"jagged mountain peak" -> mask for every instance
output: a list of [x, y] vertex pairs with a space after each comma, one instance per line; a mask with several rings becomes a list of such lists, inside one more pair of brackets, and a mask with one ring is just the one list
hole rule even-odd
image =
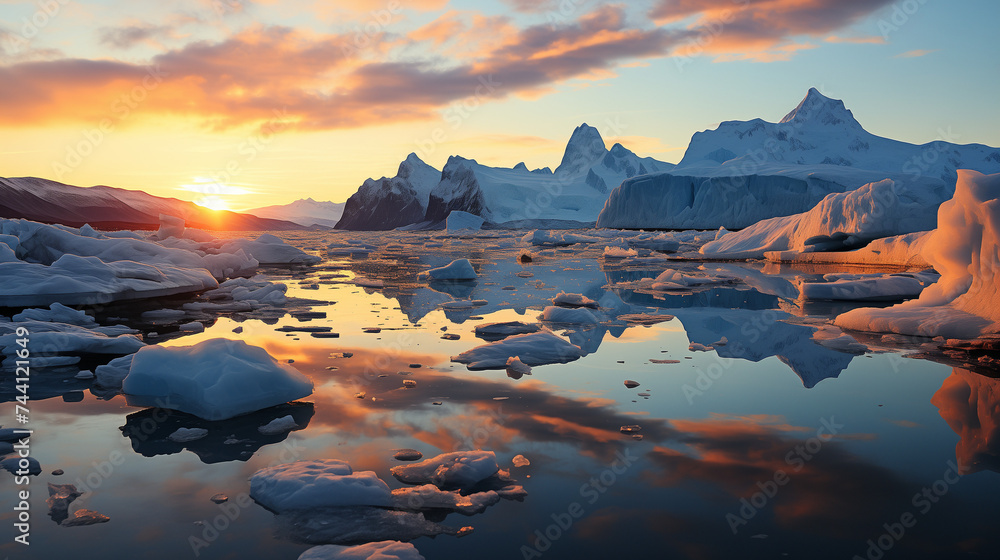
[[574, 130], [568, 142], [561, 162], [554, 172], [559, 173], [573, 175], [583, 172], [595, 161], [604, 156], [607, 151], [602, 137], [597, 129], [584, 123]]
[[845, 106], [842, 100], [829, 98], [820, 93], [816, 88], [812, 87], [797, 107], [787, 114], [779, 123], [805, 124], [810, 123], [830, 126], [835, 125], [841, 126], [846, 125], [860, 128], [861, 126], [854, 117], [852, 112]]

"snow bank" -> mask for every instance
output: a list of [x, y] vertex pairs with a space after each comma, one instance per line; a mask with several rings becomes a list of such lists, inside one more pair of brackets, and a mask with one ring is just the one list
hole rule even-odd
[[500, 341], [476, 347], [451, 358], [452, 361], [466, 364], [469, 369], [504, 369], [510, 357], [519, 357], [522, 362], [530, 367], [555, 363], [566, 363], [579, 359], [583, 355], [581, 349], [548, 330], [544, 330], [536, 333], [510, 336]]
[[925, 336], [969, 339], [1000, 330], [1000, 278], [998, 272], [1000, 253], [1000, 174], [986, 175], [971, 170], [959, 170], [954, 198], [941, 205], [938, 214], [938, 226], [924, 245], [924, 256], [941, 275], [941, 280], [923, 291], [919, 298], [885, 309], [862, 308], [853, 310], [837, 317], [834, 324], [847, 329]]
[[299, 556], [298, 560], [425, 560], [413, 544], [396, 541], [380, 541], [354, 546], [322, 545], [308, 549]]
[[499, 469], [494, 452], [490, 451], [460, 451], [440, 455], [417, 463], [392, 467], [391, 472], [396, 479], [407, 484], [432, 484], [439, 488], [469, 488], [497, 473]]
[[468, 281], [477, 279], [477, 275], [471, 263], [468, 259], [458, 259], [443, 267], [435, 268], [421, 273], [421, 277], [428, 277], [434, 280]]
[[372, 471], [354, 472], [348, 463], [340, 460], [308, 460], [279, 465], [258, 470], [251, 478], [250, 497], [273, 512], [279, 513], [289, 510], [303, 510], [321, 507], [357, 506], [389, 506], [392, 502], [391, 492], [387, 485]]
[[804, 213], [763, 220], [737, 232], [730, 232], [702, 246], [700, 252], [708, 258], [760, 258], [770, 251], [834, 251], [859, 247], [874, 239], [932, 229], [936, 222], [935, 208], [941, 200], [922, 191], [906, 188], [899, 183], [887, 179], [876, 183], [869, 183], [854, 191], [829, 194], [814, 207]]
[[[312, 382], [288, 364], [278, 362], [263, 349], [238, 340], [210, 339], [193, 346], [181, 347], [147, 346], [135, 354], [129, 372], [121, 387], [130, 404], [161, 406], [186, 412], [207, 420], [223, 420], [311, 395], [313, 387]], [[171, 406], [162, 406], [164, 400]]]

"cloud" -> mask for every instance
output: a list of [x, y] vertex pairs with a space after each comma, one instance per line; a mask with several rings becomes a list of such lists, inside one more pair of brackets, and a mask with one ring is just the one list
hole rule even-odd
[[833, 43], [869, 44], [887, 44], [885, 38], [880, 36], [868, 36], [846, 37], [842, 37], [835, 35], [830, 35], [825, 40], [826, 42]]
[[912, 58], [921, 57], [937, 51], [936, 49], [934, 50], [917, 49], [915, 50], [911, 50], [894, 56], [894, 58]]
[[792, 40], [799, 36], [819, 37], [858, 22], [883, 6], [890, 4], [892, 0], [760, 0], [752, 2], [748, 0], [658, 0], [648, 14], [659, 25], [687, 23], [688, 41], [678, 52], [684, 56], [707, 55], [719, 57], [718, 61], [744, 60], [771, 61], [786, 60], [797, 50], [802, 50], [804, 42]]
[[124, 49], [130, 48], [140, 44], [151, 42], [155, 45], [159, 44], [158, 40], [172, 35], [173, 29], [169, 26], [138, 23], [124, 26], [103, 28], [99, 32], [99, 41], [103, 44], [117, 48]]
[[[5, 107], [0, 124], [19, 125], [58, 121], [97, 122], [114, 114], [114, 104], [124, 96], [138, 95], [127, 114], [188, 116], [216, 129], [262, 123], [280, 112], [291, 127], [303, 129], [336, 129], [431, 118], [453, 102], [473, 99], [476, 104], [545, 88], [572, 78], [596, 75], [630, 59], [664, 55], [674, 43], [674, 34], [662, 29], [630, 29], [620, 8], [603, 8], [569, 24], [557, 27], [539, 25], [514, 32], [493, 49], [464, 59], [414, 58], [381, 57], [372, 61], [369, 53], [356, 50], [353, 35], [323, 34], [277, 26], [248, 28], [218, 42], [198, 41], [153, 57], [147, 65], [107, 60], [64, 59], [0, 67], [0, 83], [18, 83], [20, 87], [0, 89], [0, 103]], [[142, 88], [151, 67], [162, 77], [154, 88]], [[384, 37], [374, 37], [372, 43], [379, 44]]]

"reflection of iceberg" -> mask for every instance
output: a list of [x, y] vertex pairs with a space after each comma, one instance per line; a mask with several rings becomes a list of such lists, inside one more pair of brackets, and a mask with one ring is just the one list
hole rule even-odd
[[428, 520], [420, 513], [404, 512], [373, 507], [356, 506], [352, 507], [322, 508], [289, 511], [276, 516], [277, 528], [276, 533], [279, 538], [309, 544], [356, 544], [388, 540], [408, 541], [424, 536], [434, 536], [442, 534], [456, 535], [459, 531]]
[[724, 337], [728, 340], [728, 345], [715, 347], [720, 357], [745, 359], [756, 362], [775, 355], [793, 370], [802, 380], [805, 387], [811, 388], [824, 379], [838, 376], [850, 363], [854, 356], [821, 346], [813, 341], [813, 335], [816, 329], [808, 326], [782, 322], [791, 315], [777, 310], [760, 311], [740, 309], [728, 310], [706, 308], [702, 309], [680, 309], [670, 310], [682, 323], [691, 342], [708, 346]]
[[566, 335], [572, 344], [580, 348], [584, 356], [597, 352], [603, 340], [605, 335], [608, 331], [605, 327], [597, 325], [597, 326], [580, 327], [567, 331]]
[[[128, 415], [125, 426], [121, 427], [124, 436], [130, 438], [132, 447], [135, 452], [147, 457], [178, 453], [186, 449], [196, 454], [206, 465], [235, 460], [246, 461], [261, 447], [285, 440], [289, 432], [263, 434], [259, 429], [274, 420], [290, 415], [297, 426], [292, 431], [305, 429], [314, 413], [313, 403], [295, 403], [284, 404], [249, 414], [222, 421], [208, 421], [185, 413], [159, 408], [150, 408]], [[200, 428], [208, 430], [208, 434], [203, 438], [187, 442], [175, 442], [166, 438], [180, 428]]]
[[956, 446], [956, 458], [962, 475], [985, 469], [1000, 472], [1000, 380], [987, 377], [959, 368], [954, 368], [951, 375], [945, 379], [941, 387], [931, 399], [942, 417], [961, 439]]

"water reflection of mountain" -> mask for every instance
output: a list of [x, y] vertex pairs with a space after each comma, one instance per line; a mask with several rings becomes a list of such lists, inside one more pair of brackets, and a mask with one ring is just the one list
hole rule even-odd
[[1000, 380], [977, 374], [961, 368], [954, 368], [951, 375], [945, 379], [940, 389], [934, 394], [931, 401], [938, 409], [941, 416], [960, 438], [955, 450], [957, 462], [963, 473], [967, 474], [985, 470], [1000, 472]]
[[[648, 312], [650, 308], [674, 315], [682, 322], [691, 342], [711, 345], [725, 336], [730, 345], [715, 348], [719, 356], [757, 362], [774, 355], [790, 367], [809, 389], [825, 378], [837, 377], [850, 363], [854, 356], [821, 346], [811, 340], [816, 328], [783, 322], [793, 316], [777, 309], [783, 306], [794, 306], [798, 291], [787, 278], [762, 272], [753, 266], [729, 263], [711, 263], [712, 273], [740, 278], [734, 285], [710, 286], [682, 292], [663, 292], [627, 287], [631, 283], [655, 277], [667, 267], [695, 270], [700, 264], [665, 262], [644, 262], [633, 266], [574, 253], [537, 257], [530, 263], [518, 263], [516, 249], [499, 247], [489, 252], [460, 245], [443, 252], [410, 257], [403, 268], [395, 268], [393, 279], [379, 275], [386, 269], [377, 258], [352, 261], [351, 267], [356, 274], [395, 283], [399, 288], [385, 288], [382, 293], [398, 300], [402, 312], [415, 324], [442, 304], [458, 299], [485, 300], [485, 305], [459, 310], [445, 310], [445, 317], [459, 325], [471, 317], [511, 309], [534, 320], [532, 309], [541, 310], [558, 292], [579, 293], [597, 301], [604, 297], [617, 297], [614, 310], [605, 308], [605, 318], [613, 321], [619, 314]], [[480, 278], [474, 283], [433, 283], [428, 287], [417, 279], [418, 272], [427, 267], [442, 266], [459, 257], [489, 259], [474, 265]], [[613, 336], [620, 337], [626, 326], [605, 324], [601, 326], [550, 325], [589, 355], [598, 350], [609, 328]]]
[[[307, 427], [314, 413], [313, 403], [292, 402], [223, 421], [208, 421], [186, 413], [158, 408], [148, 408], [126, 416], [126, 424], [120, 428], [124, 436], [129, 438], [133, 449], [136, 453], [148, 457], [178, 453], [186, 449], [194, 453], [207, 465], [228, 461], [247, 461], [263, 446], [278, 443], [286, 439], [290, 431], [263, 434], [259, 429], [274, 420], [290, 415], [296, 425], [291, 431], [303, 430]], [[209, 431], [204, 437], [189, 442], [176, 442], [167, 438], [180, 428], [200, 428]]]

